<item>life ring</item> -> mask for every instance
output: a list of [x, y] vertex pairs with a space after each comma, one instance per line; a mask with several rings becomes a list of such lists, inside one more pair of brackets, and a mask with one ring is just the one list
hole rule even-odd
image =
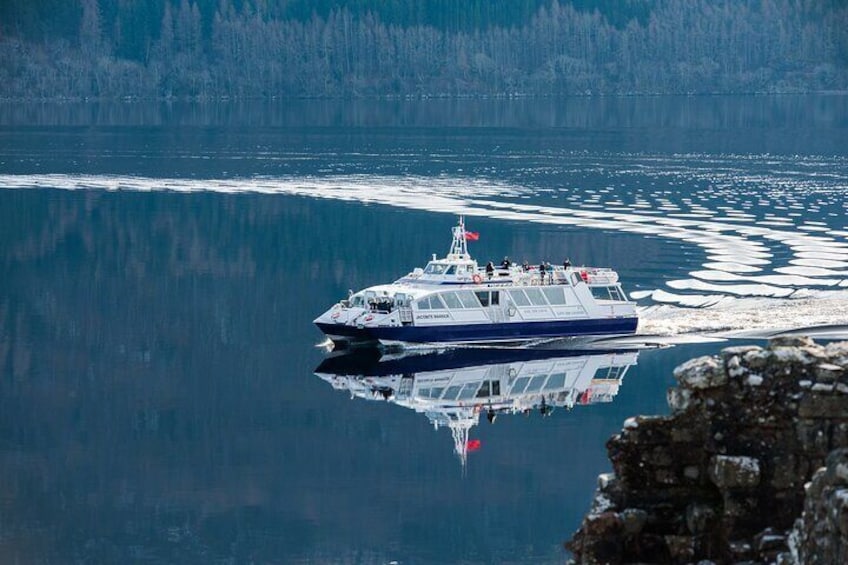
[[587, 272], [588, 271], [582, 270], [580, 272], [581, 279], [585, 282], [588, 282], [589, 276]]
[[473, 282], [476, 284], [481, 284], [482, 280], [482, 277], [478, 274], [474, 274], [472, 278]]

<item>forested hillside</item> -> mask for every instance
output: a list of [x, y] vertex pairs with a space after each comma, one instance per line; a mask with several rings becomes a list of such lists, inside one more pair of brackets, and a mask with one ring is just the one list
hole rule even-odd
[[839, 91], [848, 88], [848, 3], [840, 0], [238, 0], [6, 0], [0, 3], [0, 98], [29, 99], [92, 97], [298, 97], [544, 95], [591, 94]]

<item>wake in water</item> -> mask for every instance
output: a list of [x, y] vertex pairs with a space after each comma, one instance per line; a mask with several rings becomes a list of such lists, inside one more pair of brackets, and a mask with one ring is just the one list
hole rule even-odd
[[[823, 337], [848, 337], [848, 232], [843, 225], [848, 191], [848, 161], [840, 158], [779, 158], [771, 156], [617, 156], [588, 156], [572, 166], [606, 174], [611, 185], [604, 189], [563, 188], [555, 192], [503, 182], [455, 177], [402, 177], [363, 175], [195, 180], [98, 175], [0, 175], [0, 188], [15, 189], [46, 188], [73, 190], [206, 192], [280, 194], [342, 200], [469, 216], [607, 230], [668, 239], [703, 249], [707, 259], [685, 279], [667, 281], [663, 287], [631, 293], [641, 304], [639, 335], [672, 340], [698, 335], [707, 338], [762, 337], [803, 329]], [[690, 188], [675, 192], [668, 185]], [[647, 182], [643, 179], [663, 179], [663, 183]]]

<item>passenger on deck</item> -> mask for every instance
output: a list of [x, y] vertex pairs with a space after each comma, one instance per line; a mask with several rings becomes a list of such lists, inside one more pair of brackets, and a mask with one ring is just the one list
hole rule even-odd
[[511, 265], [509, 258], [505, 256], [500, 266], [504, 269], [509, 269]]
[[494, 273], [494, 266], [493, 264], [490, 260], [485, 267], [487, 278], [491, 279]]
[[541, 284], [545, 284], [546, 268], [546, 262], [542, 261], [539, 266]]
[[525, 260], [524, 259], [522, 266], [523, 271], [526, 272], [530, 270], [530, 268], [528, 262]]
[[571, 263], [569, 258], [566, 258], [563, 262], [563, 266], [566, 270], [567, 269], [571, 267]]

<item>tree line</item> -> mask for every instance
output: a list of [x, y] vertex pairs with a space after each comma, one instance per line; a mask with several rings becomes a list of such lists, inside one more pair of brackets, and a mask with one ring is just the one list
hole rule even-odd
[[848, 89], [848, 6], [840, 0], [414, 0], [54, 0], [7, 0], [0, 9], [0, 97], [9, 99], [101, 98], [340, 97], [405, 96], [508, 96], [819, 91]]

